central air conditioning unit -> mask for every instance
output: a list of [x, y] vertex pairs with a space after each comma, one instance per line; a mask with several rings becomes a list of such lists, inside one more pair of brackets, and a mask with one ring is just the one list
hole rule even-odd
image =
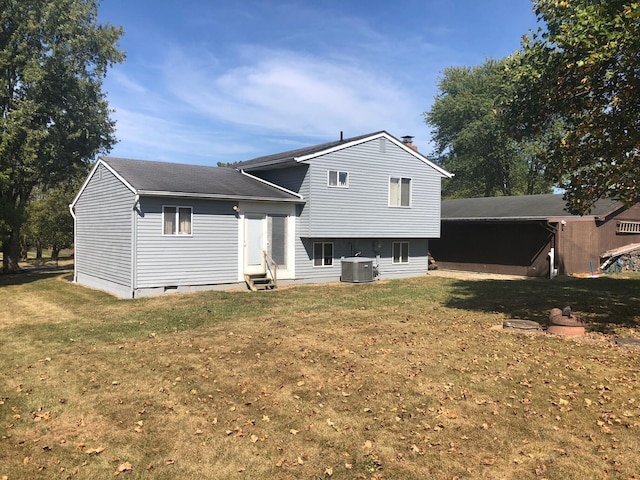
[[341, 282], [360, 283], [372, 282], [374, 279], [373, 259], [362, 257], [350, 257], [341, 259]]

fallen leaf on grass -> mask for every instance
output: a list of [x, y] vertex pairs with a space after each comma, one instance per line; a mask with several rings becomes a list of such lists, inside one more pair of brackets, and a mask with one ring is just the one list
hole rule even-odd
[[547, 468], [545, 464], [542, 464], [535, 468], [535, 474], [538, 476], [540, 476], [544, 475], [547, 469]]
[[120, 464], [117, 469], [114, 475], [118, 475], [121, 473], [131, 471], [133, 470], [133, 466], [128, 462], [123, 462], [125, 463]]
[[333, 472], [333, 469], [329, 467], [325, 469], [324, 474], [328, 476], [332, 476]]
[[294, 429], [290, 429], [289, 431], [292, 435], [296, 435], [300, 432], [299, 431]]
[[103, 452], [105, 449], [104, 447], [100, 446], [101, 447], [93, 448], [86, 449], [84, 453], [88, 455], [97, 455]]

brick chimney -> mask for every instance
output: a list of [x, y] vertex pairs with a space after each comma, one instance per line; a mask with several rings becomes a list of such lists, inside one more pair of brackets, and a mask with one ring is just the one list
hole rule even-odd
[[413, 136], [409, 136], [407, 135], [402, 137], [402, 143], [406, 146], [414, 150], [414, 151], [418, 151], [418, 147], [417, 146], [413, 144]]

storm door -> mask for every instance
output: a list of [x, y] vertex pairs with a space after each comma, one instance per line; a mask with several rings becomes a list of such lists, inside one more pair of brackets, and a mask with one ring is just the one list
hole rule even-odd
[[244, 244], [245, 250], [245, 273], [249, 274], [265, 272], [264, 256], [263, 253], [266, 248], [266, 216], [263, 214], [247, 214], [245, 217], [245, 240]]

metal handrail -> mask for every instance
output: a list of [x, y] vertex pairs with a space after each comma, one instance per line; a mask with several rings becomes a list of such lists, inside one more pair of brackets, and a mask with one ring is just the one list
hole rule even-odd
[[[263, 255], [267, 272], [264, 272], [269, 274], [273, 280], [275, 286], [277, 287], [277, 273], [278, 265], [269, 254], [265, 251], [263, 251]], [[274, 267], [272, 272], [271, 264]]]

